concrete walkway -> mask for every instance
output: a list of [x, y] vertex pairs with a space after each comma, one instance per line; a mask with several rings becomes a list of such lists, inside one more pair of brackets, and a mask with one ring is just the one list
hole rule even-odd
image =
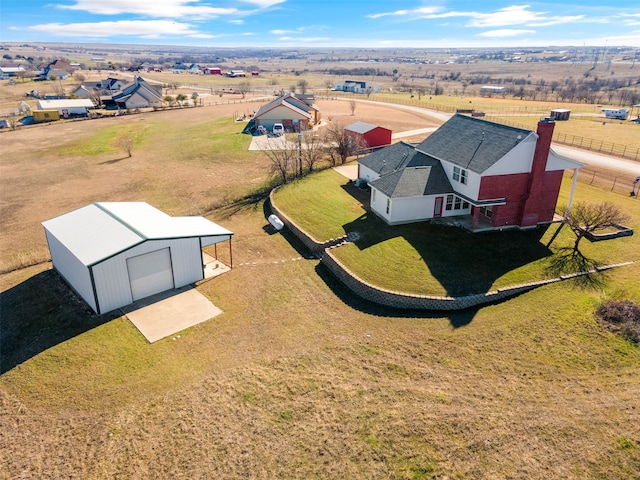
[[122, 309], [125, 315], [150, 343], [152, 343], [210, 319], [223, 312], [195, 289], [189, 286], [180, 289], [167, 291], [138, 301]]

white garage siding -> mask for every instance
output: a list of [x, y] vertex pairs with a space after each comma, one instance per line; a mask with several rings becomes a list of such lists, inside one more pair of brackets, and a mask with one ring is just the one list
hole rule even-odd
[[132, 296], [134, 301], [174, 288], [170, 248], [165, 248], [159, 250], [126, 259]]
[[54, 268], [59, 272], [66, 281], [89, 305], [95, 312], [97, 309], [89, 271], [83, 263], [76, 257], [55, 237], [45, 230], [45, 232]]
[[201, 252], [198, 238], [185, 238], [183, 239], [148, 241], [108, 259], [103, 262], [92, 267], [100, 312], [106, 312], [134, 302], [129, 281], [129, 272], [127, 268], [127, 259], [165, 248], [170, 248], [174, 285], [175, 289], [198, 281], [204, 278]]

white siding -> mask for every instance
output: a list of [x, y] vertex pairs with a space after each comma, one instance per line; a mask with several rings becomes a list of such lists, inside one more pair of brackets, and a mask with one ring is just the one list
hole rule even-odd
[[[434, 213], [434, 196], [399, 198], [392, 199], [392, 207], [390, 219], [390, 224], [406, 223], [424, 220], [432, 218]], [[444, 210], [444, 198], [443, 196], [443, 212]]]
[[480, 187], [481, 176], [471, 171], [467, 170], [467, 183], [465, 184], [453, 179], [453, 169], [454, 165], [448, 162], [442, 161], [441, 164], [454, 190], [465, 196], [477, 200]]
[[203, 279], [202, 255], [198, 238], [181, 239], [148, 241], [115, 256], [93, 267], [94, 277], [101, 313], [105, 313], [133, 302], [126, 262], [128, 258], [168, 247], [171, 249], [171, 255], [175, 289]]
[[369, 182], [376, 180], [380, 177], [380, 175], [371, 169], [361, 164], [360, 163], [359, 170], [359, 178], [363, 178]]
[[528, 136], [502, 158], [483, 173], [484, 176], [491, 176], [520, 173], [526, 173], [530, 172], [537, 140], [537, 135], [532, 133]]
[[89, 305], [93, 310], [97, 312], [89, 269], [80, 262], [58, 239], [45, 229], [47, 239], [54, 268], [59, 272], [72, 287]]

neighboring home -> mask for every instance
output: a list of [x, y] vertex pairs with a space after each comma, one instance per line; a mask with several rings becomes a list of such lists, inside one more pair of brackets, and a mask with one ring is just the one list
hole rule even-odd
[[416, 147], [401, 142], [379, 150], [358, 160], [359, 167], [358, 176], [369, 183], [371, 190], [370, 204], [372, 211], [391, 225], [428, 220], [433, 218], [457, 216], [467, 220], [468, 228], [473, 231], [509, 228], [513, 227], [526, 228], [552, 222], [564, 171], [574, 169], [574, 182], [569, 202], [572, 197], [578, 170], [583, 164], [557, 155], [550, 147], [555, 124], [552, 119], [540, 120], [536, 132], [491, 122], [477, 118], [456, 114]]
[[252, 71], [251, 73], [252, 77], [258, 77], [259, 75], [259, 71]]
[[38, 77], [39, 80], [51, 80], [55, 76], [56, 79], [62, 80], [67, 79], [69, 75], [74, 69], [71, 65], [71, 63], [64, 60], [54, 60], [54, 61], [40, 67], [40, 73]]
[[343, 82], [337, 82], [334, 88], [335, 91], [340, 91], [356, 93], [363, 94], [376, 93], [380, 91], [380, 88], [369, 83], [365, 81], [359, 81], [347, 80]]
[[278, 97], [267, 104], [260, 107], [252, 119], [255, 123], [255, 127], [263, 126], [268, 131], [272, 131], [274, 124], [279, 123], [283, 124], [285, 131], [292, 132], [297, 132], [309, 129], [311, 123], [316, 124], [319, 119], [319, 109], [313, 102], [313, 97], [310, 95], [297, 95], [293, 93], [288, 93]]
[[159, 107], [163, 105], [161, 86], [152, 85], [147, 82], [141, 77], [137, 76], [132, 84], [125, 87], [120, 93], [113, 95], [113, 101], [117, 104], [119, 108], [128, 109]]
[[62, 99], [58, 100], [39, 100], [37, 103], [37, 109], [50, 111], [53, 110], [57, 111], [61, 117], [66, 118], [81, 116], [87, 116], [89, 111], [90, 110], [95, 108], [94, 103], [89, 99]]
[[198, 65], [194, 63], [192, 63], [184, 70], [188, 71], [190, 73], [200, 74], [201, 72], [201, 67]]
[[480, 95], [483, 96], [491, 96], [495, 94], [498, 95], [498, 94], [503, 95], [508, 93], [508, 89], [507, 87], [497, 86], [482, 86], [480, 89]]
[[84, 85], [80, 85], [74, 89], [70, 94], [74, 96], [81, 99], [91, 99], [95, 97], [96, 91], [92, 89], [93, 90], [91, 90]]
[[386, 128], [359, 121], [344, 127], [344, 135], [353, 139], [353, 144], [362, 146], [362, 148], [375, 148], [390, 145], [392, 137], [392, 131]]
[[240, 77], [246, 77], [246, 73], [242, 70], [232, 70], [226, 75], [229, 77], [235, 78]]
[[129, 83], [127, 80], [109, 77], [108, 79], [102, 80], [95, 86], [109, 92], [116, 92], [124, 89]]
[[202, 217], [172, 217], [144, 202], [107, 202], [91, 204], [43, 222], [46, 236], [54, 268], [85, 302], [98, 314], [106, 313], [154, 294], [191, 284], [204, 278], [203, 247], [225, 241], [231, 241], [232, 232]]
[[202, 71], [203, 74], [206, 75], [220, 75], [222, 74], [222, 70], [219, 68], [209, 67], [205, 67]]

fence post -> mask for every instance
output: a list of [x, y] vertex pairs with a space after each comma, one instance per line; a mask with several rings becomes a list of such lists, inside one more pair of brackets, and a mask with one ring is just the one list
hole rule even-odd
[[612, 186], [611, 191], [613, 191], [614, 190], [617, 179], [617, 177], [614, 177], [613, 185]]

